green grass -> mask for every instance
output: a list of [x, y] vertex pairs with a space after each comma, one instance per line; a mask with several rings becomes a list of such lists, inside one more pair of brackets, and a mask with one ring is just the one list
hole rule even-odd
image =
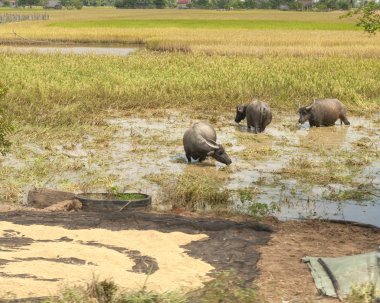
[[307, 104], [312, 98], [335, 97], [341, 100], [351, 111], [369, 111], [380, 107], [380, 63], [379, 59], [321, 58], [267, 57], [261, 58], [242, 56], [214, 56], [174, 53], [155, 53], [142, 51], [131, 56], [121, 58], [119, 57], [60, 55], [12, 54], [1, 55], [0, 68], [3, 74], [0, 83], [9, 90], [0, 103], [6, 114], [24, 124], [55, 126], [71, 126], [77, 124], [99, 124], [110, 111], [123, 111], [169, 108], [178, 108], [192, 110], [233, 112], [236, 105], [246, 102], [256, 95], [268, 101], [274, 109], [283, 109], [296, 114], [298, 103]]
[[232, 272], [225, 271], [217, 274], [214, 279], [206, 283], [204, 287], [186, 294], [175, 291], [159, 293], [158, 292], [148, 291], [144, 288], [134, 291], [124, 291], [111, 280], [107, 280], [99, 281], [95, 278], [84, 287], [68, 285], [62, 288], [60, 292], [53, 297], [43, 301], [43, 303], [88, 303], [92, 302], [105, 303], [222, 303], [261, 303], [266, 301], [258, 295], [257, 289], [246, 285], [242, 279]]
[[324, 198], [328, 200], [337, 201], [341, 201], [352, 200], [357, 202], [360, 201], [369, 200], [369, 191], [364, 190], [360, 189], [354, 189], [352, 190], [331, 190], [328, 194], [324, 195]]
[[175, 28], [198, 29], [218, 29], [222, 30], [227, 29], [244, 29], [257, 30], [268, 29], [275, 30], [279, 29], [284, 30], [361, 30], [353, 24], [346, 23], [328, 22], [304, 21], [280, 20], [206, 20], [208, 19], [200, 20], [166, 19], [156, 20], [143, 19], [135, 20], [100, 20], [78, 21], [53, 22], [48, 25], [52, 27], [75, 28]]
[[248, 285], [244, 285], [244, 281], [233, 272], [229, 271], [225, 271], [217, 274], [215, 279], [207, 282], [203, 288], [196, 291], [192, 294], [189, 295], [188, 303], [235, 303], [262, 303], [266, 302], [258, 293], [257, 289], [253, 287]]
[[380, 298], [380, 291], [376, 286], [374, 283], [366, 283], [368, 284], [358, 285], [352, 288], [347, 300], [348, 303], [377, 303]]
[[43, 303], [89, 303], [93, 302], [104, 303], [185, 303], [186, 299], [184, 295], [174, 291], [161, 293], [151, 291], [147, 291], [143, 288], [135, 291], [122, 291], [119, 286], [115, 284], [112, 280], [107, 280], [99, 281], [94, 278], [93, 280], [88, 283], [86, 287], [74, 286], [69, 285], [65, 287], [55, 296], [43, 301]]

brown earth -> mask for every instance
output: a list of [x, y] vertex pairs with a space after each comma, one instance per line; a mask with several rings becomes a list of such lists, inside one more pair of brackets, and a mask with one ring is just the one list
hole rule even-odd
[[305, 256], [319, 256], [334, 257], [357, 254], [373, 251], [377, 249], [380, 243], [380, 229], [368, 227], [362, 227], [349, 224], [335, 223], [320, 221], [309, 221], [305, 222], [289, 221], [288, 222], [273, 223], [275, 231], [272, 235], [271, 239], [266, 246], [262, 246], [259, 250], [261, 253], [261, 258], [258, 263], [258, 269], [262, 272], [257, 280], [256, 278], [256, 283], [260, 290], [263, 297], [270, 303], [287, 302], [291, 303], [306, 302], [321, 302], [325, 303], [336, 302], [340, 302], [336, 299], [322, 296], [318, 293], [307, 265], [302, 262], [301, 258]]

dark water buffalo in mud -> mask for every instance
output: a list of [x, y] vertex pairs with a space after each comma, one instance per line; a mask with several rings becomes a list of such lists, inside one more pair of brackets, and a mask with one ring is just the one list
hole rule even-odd
[[257, 133], [263, 132], [267, 126], [271, 123], [272, 119], [272, 115], [270, 106], [266, 103], [258, 100], [254, 100], [253, 102], [247, 105], [238, 106], [236, 116], [234, 121], [238, 123], [246, 118], [247, 120], [247, 126], [249, 130], [252, 126], [254, 128], [254, 132]]
[[350, 123], [347, 119], [346, 114], [346, 109], [344, 105], [337, 99], [315, 99], [311, 105], [304, 107], [299, 108], [299, 123], [302, 124], [309, 120], [310, 127], [317, 126], [315, 127], [324, 126], [330, 126], [334, 125], [337, 120], [340, 118], [341, 124], [350, 125]]
[[205, 122], [197, 122], [192, 125], [192, 127], [186, 131], [183, 137], [183, 142], [184, 148], [186, 155], [187, 160], [190, 162], [192, 157], [195, 160], [199, 159], [199, 162], [202, 162], [207, 156], [211, 156], [216, 160], [227, 165], [231, 164], [232, 162], [221, 144], [216, 143], [216, 133], [213, 127], [209, 123]]

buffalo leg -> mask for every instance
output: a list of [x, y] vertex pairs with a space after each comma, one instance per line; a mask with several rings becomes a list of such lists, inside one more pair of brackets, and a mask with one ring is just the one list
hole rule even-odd
[[186, 157], [189, 163], [191, 163], [191, 156], [188, 154], [186, 154]]
[[345, 115], [341, 115], [340, 117], [341, 123], [342, 125], [342, 121], [345, 125], [350, 125], [350, 122], [348, 121], [346, 116]]
[[261, 131], [259, 123], [255, 123], [255, 134], [260, 133], [260, 129]]
[[260, 132], [264, 132], [266, 127], [264, 123], [262, 126], [261, 124]]

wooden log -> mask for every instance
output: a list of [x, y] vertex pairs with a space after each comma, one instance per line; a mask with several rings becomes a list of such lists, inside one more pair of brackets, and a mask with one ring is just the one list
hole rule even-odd
[[67, 192], [48, 189], [43, 188], [39, 188], [39, 189], [30, 190], [28, 194], [27, 200], [27, 204], [33, 207], [38, 208], [44, 208], [65, 200], [72, 200], [76, 197], [74, 193]]

